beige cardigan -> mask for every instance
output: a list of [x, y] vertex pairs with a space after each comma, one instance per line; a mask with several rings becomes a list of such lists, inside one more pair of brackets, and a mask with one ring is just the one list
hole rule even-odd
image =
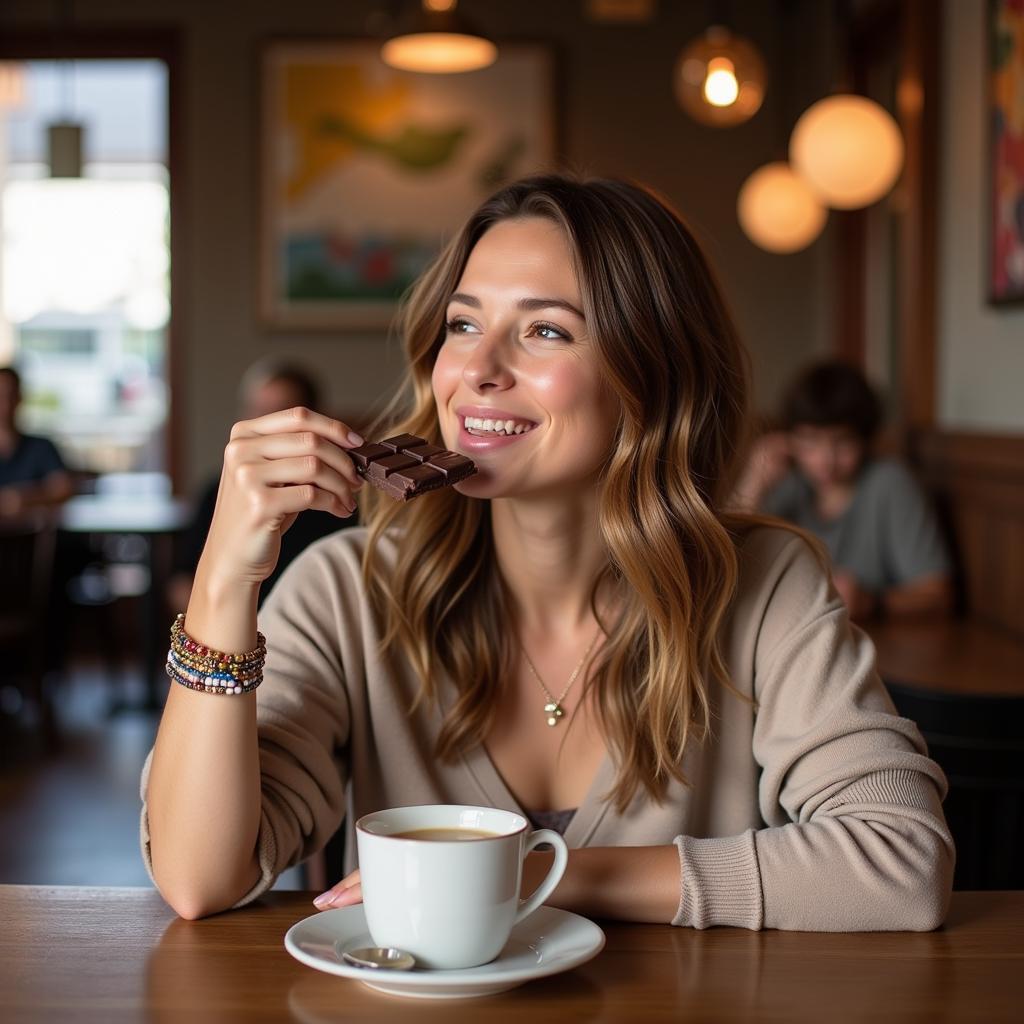
[[[928, 930], [942, 923], [950, 897], [954, 849], [940, 806], [946, 783], [912, 722], [898, 717], [875, 670], [872, 643], [848, 621], [845, 609], [806, 543], [788, 531], [758, 527], [740, 545], [740, 586], [725, 633], [724, 650], [734, 686], [757, 701], [757, 708], [722, 689], [713, 694], [713, 736], [684, 757], [690, 789], [674, 783], [660, 806], [638, 795], [623, 815], [602, 799], [615, 775], [607, 759], [565, 833], [570, 848], [677, 844], [681, 868], [681, 899], [673, 924], [814, 930]], [[468, 752], [456, 764], [443, 764], [432, 755], [441, 715], [426, 706], [410, 717], [406, 710], [418, 685], [409, 668], [392, 675], [378, 654], [379, 626], [366, 599], [360, 567], [367, 531], [351, 528], [316, 542], [287, 568], [260, 611], [259, 625], [269, 642], [264, 684], [257, 692], [262, 801], [259, 847], [262, 878], [238, 905], [251, 901], [271, 886], [279, 873], [322, 848], [345, 817], [349, 836], [346, 870], [354, 866], [353, 820], [387, 806], [433, 803], [489, 804], [523, 813], [482, 747]], [[140, 832], [146, 866], [151, 870], [145, 805]], [[141, 779], [145, 799], [148, 759]]]

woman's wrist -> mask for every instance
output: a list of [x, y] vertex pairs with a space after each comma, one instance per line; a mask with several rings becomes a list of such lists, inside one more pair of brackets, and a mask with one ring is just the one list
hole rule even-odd
[[241, 581], [231, 582], [212, 578], [203, 572], [200, 564], [192, 590], [184, 624], [185, 630], [191, 638], [202, 644], [224, 651], [247, 651], [256, 645], [257, 609], [260, 585]]

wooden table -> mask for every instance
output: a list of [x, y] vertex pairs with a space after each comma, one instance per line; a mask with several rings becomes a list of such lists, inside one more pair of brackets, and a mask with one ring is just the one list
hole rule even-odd
[[776, 1021], [995, 1022], [1020, 1020], [1024, 990], [1024, 893], [957, 893], [946, 927], [934, 933], [817, 934], [714, 929], [703, 932], [662, 926], [604, 923], [608, 942], [599, 957], [574, 971], [495, 996], [461, 1001], [408, 1000], [377, 994], [358, 983], [311, 970], [289, 956], [282, 945], [286, 929], [312, 911], [310, 893], [274, 892], [250, 907], [194, 923], [177, 919], [154, 892], [144, 889], [0, 886], [0, 1017], [8, 1024], [39, 1021], [293, 1021], [306, 1023], [344, 1021], [488, 1022], [603, 1021]]
[[1024, 698], [1024, 642], [1007, 631], [972, 619], [953, 619], [942, 621], [889, 621], [867, 624], [865, 628], [876, 647], [879, 672], [887, 683], [948, 695]]

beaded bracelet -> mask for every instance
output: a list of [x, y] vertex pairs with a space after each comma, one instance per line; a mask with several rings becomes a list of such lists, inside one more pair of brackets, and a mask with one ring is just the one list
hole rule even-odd
[[240, 653], [222, 652], [198, 643], [184, 631], [185, 613], [179, 613], [171, 627], [170, 646], [165, 667], [166, 673], [170, 679], [190, 689], [215, 694], [243, 694], [251, 692], [261, 684], [266, 655], [266, 640], [262, 633], [257, 632], [258, 646], [251, 651]]

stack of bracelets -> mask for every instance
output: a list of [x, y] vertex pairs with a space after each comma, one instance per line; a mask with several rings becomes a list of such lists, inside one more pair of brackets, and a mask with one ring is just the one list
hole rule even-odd
[[262, 633], [257, 633], [258, 644], [254, 650], [239, 654], [221, 652], [198, 643], [183, 630], [185, 614], [179, 612], [171, 628], [166, 673], [174, 681], [190, 689], [213, 694], [246, 694], [256, 689], [262, 681], [266, 652], [266, 641]]

